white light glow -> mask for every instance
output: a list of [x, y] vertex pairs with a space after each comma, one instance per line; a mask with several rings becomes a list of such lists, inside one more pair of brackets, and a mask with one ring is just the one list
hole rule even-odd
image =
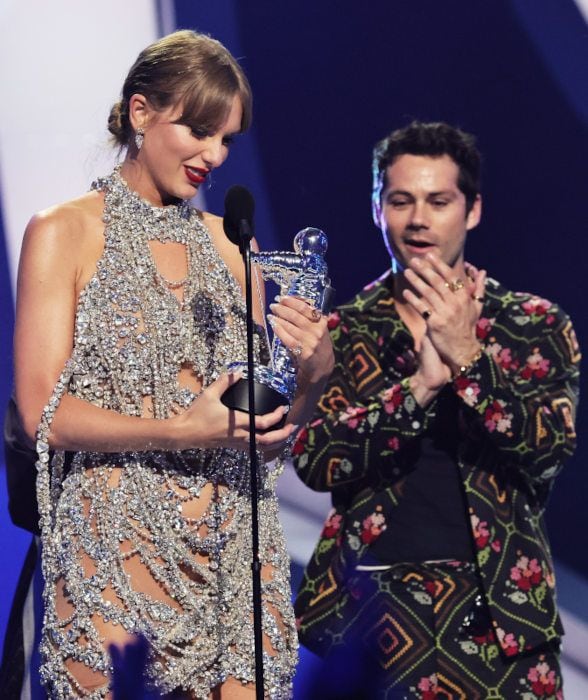
[[157, 37], [157, 20], [153, 0], [102, 0], [98, 3], [81, 3], [74, 0], [54, 0], [48, 3], [31, 0], [15, 0], [0, 4], [0, 93], [3, 97], [0, 124], [0, 170], [3, 215], [13, 284], [23, 231], [31, 215], [41, 209], [84, 193], [95, 176], [109, 172], [116, 154], [109, 143], [106, 124], [111, 105], [117, 100], [126, 74], [140, 50]]

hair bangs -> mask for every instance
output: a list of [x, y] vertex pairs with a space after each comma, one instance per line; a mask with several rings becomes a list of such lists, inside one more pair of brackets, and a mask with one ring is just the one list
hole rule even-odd
[[218, 69], [201, 75], [199, 80], [192, 82], [180, 96], [177, 103], [182, 105], [182, 114], [177, 121], [196, 129], [204, 129], [212, 133], [216, 132], [228, 118], [235, 97], [239, 97], [242, 108], [242, 114], [240, 132], [246, 131], [251, 121], [251, 92], [248, 84], [242, 84], [230, 65], [226, 64], [214, 67]]

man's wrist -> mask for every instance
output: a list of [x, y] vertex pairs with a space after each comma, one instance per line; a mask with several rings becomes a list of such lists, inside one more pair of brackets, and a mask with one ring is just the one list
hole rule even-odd
[[479, 343], [476, 349], [467, 354], [464, 353], [465, 359], [464, 358], [459, 362], [451, 362], [451, 368], [452, 372], [451, 379], [454, 380], [461, 376], [467, 374], [480, 359], [482, 357], [484, 350], [482, 345]]
[[417, 371], [416, 373], [409, 378], [408, 386], [412, 395], [419, 406], [424, 409], [435, 399], [443, 387], [444, 386], [434, 387], [430, 387], [425, 384]]

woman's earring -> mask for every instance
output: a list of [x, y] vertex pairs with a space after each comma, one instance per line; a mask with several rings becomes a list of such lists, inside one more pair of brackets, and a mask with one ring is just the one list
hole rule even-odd
[[135, 136], [135, 144], [138, 151], [140, 151], [141, 148], [143, 144], [144, 138], [144, 129], [140, 127], [140, 128], [137, 129]]

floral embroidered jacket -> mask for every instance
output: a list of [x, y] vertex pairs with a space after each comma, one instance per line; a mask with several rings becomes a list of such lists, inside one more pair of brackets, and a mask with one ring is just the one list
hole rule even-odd
[[[498, 640], [506, 655], [514, 655], [550, 640], [557, 640], [563, 632], [556, 606], [553, 567], [542, 515], [554, 479], [575, 446], [574, 420], [578, 389], [579, 351], [570, 320], [555, 304], [530, 294], [510, 292], [490, 278], [487, 283], [482, 313], [477, 325], [477, 334], [485, 350], [480, 359], [452, 384], [460, 400], [458, 464], [465, 493], [478, 568]], [[402, 475], [394, 458], [401, 448], [424, 432], [435, 410], [434, 403], [424, 411], [411, 395], [408, 378], [416, 369], [412, 337], [395, 309], [392, 291], [393, 277], [387, 273], [333, 313], [329, 321], [337, 362], [313, 419], [300, 433], [293, 449], [297, 474], [312, 490], [331, 491], [333, 507], [306, 571], [295, 605], [301, 641], [319, 653], [327, 651], [336, 632], [337, 614], [346, 596], [345, 573], [370, 557], [370, 546], [386, 527], [387, 516], [402, 496]]]

